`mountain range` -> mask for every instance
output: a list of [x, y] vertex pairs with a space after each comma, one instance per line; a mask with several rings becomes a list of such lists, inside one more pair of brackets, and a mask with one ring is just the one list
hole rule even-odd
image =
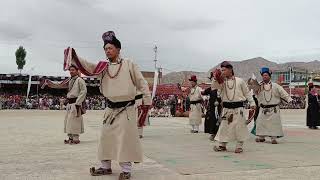
[[[265, 66], [269, 67], [273, 71], [281, 70], [280, 71], [288, 70], [290, 66], [294, 69], [306, 70], [309, 72], [318, 72], [320, 69], [320, 61], [317, 60], [308, 62], [294, 62], [278, 63], [270, 61], [261, 57], [254, 58], [241, 61], [230, 61], [234, 68], [235, 74], [238, 77], [245, 79], [251, 78], [253, 72], [260, 80], [259, 73], [260, 68]], [[162, 79], [162, 83], [182, 83], [188, 79], [192, 75], [196, 75], [199, 83], [208, 83], [209, 81], [208, 77], [211, 71], [216, 68], [220, 68], [220, 65], [216, 65], [218, 66], [213, 67], [206, 72], [181, 71], [179, 72], [172, 72], [164, 75]]]

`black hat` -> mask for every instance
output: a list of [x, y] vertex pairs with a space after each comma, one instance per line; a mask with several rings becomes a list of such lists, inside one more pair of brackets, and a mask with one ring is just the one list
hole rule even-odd
[[71, 68], [76, 68], [74, 69], [78, 70], [78, 67], [74, 65], [70, 65], [69, 67], [69, 71]]
[[223, 61], [220, 66], [221, 68], [224, 67], [229, 69], [233, 69], [233, 66], [227, 61]]

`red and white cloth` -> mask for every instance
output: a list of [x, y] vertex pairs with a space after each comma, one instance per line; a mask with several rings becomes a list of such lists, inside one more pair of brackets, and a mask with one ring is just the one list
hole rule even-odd
[[68, 70], [71, 65], [72, 59], [73, 59], [76, 64], [74, 65], [78, 67], [78, 68], [81, 73], [87, 76], [93, 76], [101, 74], [108, 66], [108, 61], [104, 60], [99, 62], [98, 63], [95, 68], [93, 72], [92, 73], [85, 69], [82, 65], [79, 60], [79, 58], [76, 53], [74, 49], [70, 47], [68, 47], [68, 48], [64, 50], [64, 64], [63, 68], [66, 72]]

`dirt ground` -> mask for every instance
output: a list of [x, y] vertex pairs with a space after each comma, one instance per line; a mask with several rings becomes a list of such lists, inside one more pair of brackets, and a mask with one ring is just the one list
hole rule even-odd
[[[274, 145], [268, 143], [256, 144], [253, 137], [245, 143], [245, 151], [242, 155], [233, 153], [234, 143], [230, 144], [228, 152], [220, 153], [214, 152], [212, 148], [214, 143], [208, 140], [208, 135], [203, 133], [195, 134], [189, 134], [188, 118], [151, 118], [151, 125], [145, 128], [145, 138], [141, 140], [143, 145], [145, 158], [143, 163], [134, 164], [132, 180], [175, 180], [180, 179], [186, 180], [223, 179], [249, 180], [258, 179], [264, 180], [275, 179], [320, 179], [320, 130], [308, 130], [305, 125], [305, 110], [283, 110], [282, 115], [285, 133], [285, 137], [279, 140], [280, 144]], [[89, 173], [89, 167], [99, 165], [96, 156], [98, 139], [103, 111], [88, 111], [84, 117], [85, 121], [85, 133], [80, 136], [81, 144], [77, 145], [65, 145], [63, 141], [65, 137], [63, 126], [64, 111], [0, 110], [0, 117], [0, 179], [21, 180], [34, 179], [41, 180], [45, 179], [90, 180], [106, 180], [117, 179], [120, 169], [117, 162], [113, 162], [114, 175], [99, 177], [91, 177]], [[247, 127], [250, 130], [252, 124]]]

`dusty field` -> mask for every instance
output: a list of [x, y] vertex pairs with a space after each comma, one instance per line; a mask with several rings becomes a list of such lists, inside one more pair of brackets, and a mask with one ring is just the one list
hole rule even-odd
[[[320, 179], [320, 130], [310, 130], [305, 127], [305, 110], [285, 110], [282, 114], [286, 136], [280, 140], [280, 144], [272, 145], [268, 143], [256, 144], [253, 136], [245, 145], [245, 153], [238, 155], [231, 153], [235, 144], [230, 144], [230, 152], [224, 153], [217, 153], [212, 150], [213, 143], [208, 140], [208, 135], [202, 133], [198, 134], [190, 134], [187, 118], [151, 118], [152, 125], [145, 130], [145, 137], [142, 141], [144, 149], [145, 162], [135, 165], [132, 179], [141, 180], [179, 179], [183, 180], [204, 179], [235, 179], [239, 180], [258, 179]], [[85, 116], [85, 133], [80, 137], [82, 142], [78, 145], [65, 145], [62, 140], [66, 137], [63, 133], [63, 123], [64, 111], [2, 111], [0, 113], [0, 179], [69, 179], [93, 180], [104, 179], [116, 179], [120, 171], [118, 164], [113, 162], [114, 175], [102, 177], [90, 177], [89, 172], [89, 167], [99, 165], [96, 159], [97, 143], [101, 121], [102, 111], [89, 111]]]

